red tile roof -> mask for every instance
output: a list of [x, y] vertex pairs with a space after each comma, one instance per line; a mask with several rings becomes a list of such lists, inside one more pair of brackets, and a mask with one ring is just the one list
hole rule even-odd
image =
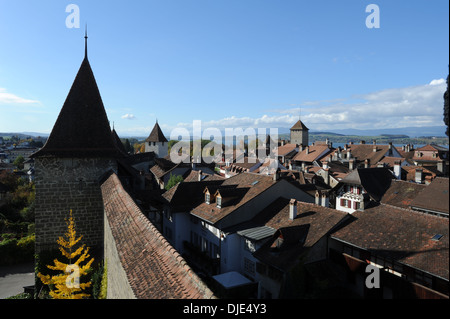
[[211, 202], [210, 204], [203, 203], [193, 209], [191, 213], [196, 216], [214, 224], [240, 207], [251, 200], [276, 183], [271, 176], [269, 176], [251, 173], [241, 173], [224, 180], [217, 189], [229, 187], [234, 187], [242, 190], [242, 195], [237, 202], [235, 201], [231, 204], [224, 205], [220, 208], [216, 208], [216, 203]]
[[433, 181], [420, 192], [411, 202], [411, 206], [419, 209], [430, 210], [444, 213], [449, 214], [449, 178], [440, 177], [436, 177]]
[[284, 156], [290, 153], [295, 151], [296, 148], [298, 148], [298, 145], [296, 144], [289, 143], [278, 147], [277, 152], [278, 150], [278, 156]]
[[[449, 280], [449, 226], [448, 219], [382, 204], [362, 211], [357, 211], [351, 215], [356, 219], [345, 227], [335, 232], [332, 237], [364, 249], [373, 253], [436, 275]], [[438, 241], [432, 240], [432, 237], [438, 233], [444, 236]]]
[[418, 194], [427, 186], [423, 184], [418, 184], [413, 182], [409, 182], [400, 180], [393, 180], [388, 190], [384, 194], [380, 203], [387, 204], [406, 209], [410, 208], [411, 203]]
[[[287, 270], [295, 265], [295, 261], [305, 252], [314, 245], [338, 224], [344, 220], [348, 214], [344, 212], [310, 203], [297, 201], [297, 216], [294, 220], [289, 219], [289, 206], [290, 199], [280, 197], [271, 204], [256, 217], [254, 221], [259, 222], [266, 220], [265, 225], [278, 230], [271, 239], [267, 242], [258, 250], [253, 254], [256, 258], [281, 270]], [[283, 243], [279, 248], [274, 250], [274, 243], [276, 247], [279, 235], [283, 237]]]
[[328, 145], [322, 145], [324, 144], [320, 145], [311, 145], [309, 146], [304, 148], [303, 151], [297, 153], [293, 158], [294, 161], [308, 162], [312, 162], [319, 159], [332, 151], [329, 147]]
[[210, 290], [194, 272], [185, 261], [146, 217], [141, 211], [130, 196], [124, 189], [117, 175], [112, 172], [108, 179], [102, 183], [101, 187], [106, 217], [112, 232], [121, 262], [135, 296], [139, 299], [208, 299], [215, 297]]
[[352, 144], [347, 146], [347, 150], [343, 150], [342, 153], [345, 154], [345, 158], [347, 158], [347, 153], [350, 152], [352, 158], [356, 158], [359, 161], [364, 162], [366, 159], [370, 161], [370, 164], [374, 164], [379, 162], [388, 152], [390, 145], [384, 145], [362, 144]]

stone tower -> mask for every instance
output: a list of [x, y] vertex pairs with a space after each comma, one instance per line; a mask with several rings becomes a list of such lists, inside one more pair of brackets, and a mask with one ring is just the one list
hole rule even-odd
[[168, 142], [161, 129], [157, 121], [148, 138], [145, 141], [145, 152], [154, 152], [159, 158], [166, 157], [168, 154]]
[[36, 242], [36, 253], [55, 248], [58, 237], [63, 236], [67, 228], [65, 220], [71, 209], [75, 218], [77, 234], [83, 236], [82, 242], [96, 251], [102, 251], [104, 237], [103, 232], [103, 203], [100, 188], [100, 181], [103, 175], [111, 169], [117, 170], [117, 158], [124, 156], [117, 148], [112, 135], [109, 123], [97, 85], [87, 57], [87, 36], [85, 36], [85, 56], [49, 137], [42, 149], [32, 155], [35, 160], [35, 185], [36, 189], [35, 210]]
[[290, 128], [290, 143], [295, 144], [301, 144], [304, 146], [308, 146], [309, 140], [308, 131], [310, 130], [301, 122], [300, 118], [297, 123], [293, 124], [295, 125]]

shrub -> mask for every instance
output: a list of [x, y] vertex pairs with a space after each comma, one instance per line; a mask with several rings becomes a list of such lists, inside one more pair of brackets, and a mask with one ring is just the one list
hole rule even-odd
[[20, 239], [12, 238], [11, 234], [2, 234], [3, 239], [0, 243], [0, 265], [8, 265], [20, 263], [25, 262], [33, 261], [34, 257], [35, 235], [31, 235], [24, 237]]

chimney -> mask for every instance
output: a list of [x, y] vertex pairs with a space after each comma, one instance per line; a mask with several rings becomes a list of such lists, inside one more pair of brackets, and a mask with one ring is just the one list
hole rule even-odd
[[306, 154], [309, 154], [309, 146], [306, 146], [305, 150], [306, 148]]
[[347, 154], [347, 159], [349, 159], [350, 160], [352, 156], [351, 151], [351, 149], [348, 149]]
[[377, 144], [375, 138], [373, 141], [373, 145], [376, 145]]
[[361, 140], [360, 143], [362, 145], [366, 144], [365, 143], [365, 140]]
[[354, 169], [354, 161], [355, 160], [351, 159], [349, 161], [349, 169], [352, 170]]
[[329, 203], [328, 192], [322, 192], [322, 198], [321, 205], [324, 207], [328, 207], [329, 205]]
[[294, 220], [297, 216], [297, 200], [295, 199], [291, 199], [289, 205], [289, 218], [290, 220]]
[[445, 168], [444, 162], [442, 159], [438, 161], [437, 164], [437, 169], [440, 173], [445, 174], [444, 168]]
[[400, 160], [395, 160], [394, 163], [394, 174], [399, 181], [401, 178], [401, 164]]
[[373, 152], [377, 152], [377, 148], [376, 143], [373, 147]]
[[202, 172], [200, 169], [198, 172], [198, 181], [201, 181], [202, 179]]
[[423, 181], [423, 169], [419, 167], [419, 168], [416, 169], [415, 174], [415, 182], [418, 183], [422, 183]]
[[273, 181], [278, 181], [280, 178], [280, 170], [281, 169], [277, 168], [273, 175]]
[[364, 166], [365, 168], [369, 168], [370, 166], [370, 161], [371, 160], [367, 159], [366, 158]]
[[318, 190], [316, 190], [315, 197], [315, 203], [316, 205], [320, 205], [320, 191]]
[[328, 186], [330, 182], [329, 179], [329, 168], [327, 167], [328, 168], [324, 168], [324, 174], [323, 178], [325, 183], [326, 183]]

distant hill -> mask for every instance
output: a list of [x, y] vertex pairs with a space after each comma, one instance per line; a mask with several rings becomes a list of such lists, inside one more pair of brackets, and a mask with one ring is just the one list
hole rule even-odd
[[2, 137], [6, 137], [17, 136], [20, 138], [35, 137], [39, 136], [42, 137], [47, 137], [50, 135], [47, 133], [29, 132], [19, 132], [21, 133], [13, 132], [5, 132], [7, 133], [0, 132], [0, 136]]
[[[446, 126], [429, 126], [427, 127], [407, 127], [403, 128], [381, 129], [368, 129], [364, 130], [356, 129], [349, 129], [333, 130], [333, 133], [344, 135], [369, 136], [394, 135], [406, 135], [411, 138], [422, 137], [429, 137], [433, 136], [438, 137], [445, 137]], [[317, 132], [311, 131], [309, 133], [315, 133]]]

